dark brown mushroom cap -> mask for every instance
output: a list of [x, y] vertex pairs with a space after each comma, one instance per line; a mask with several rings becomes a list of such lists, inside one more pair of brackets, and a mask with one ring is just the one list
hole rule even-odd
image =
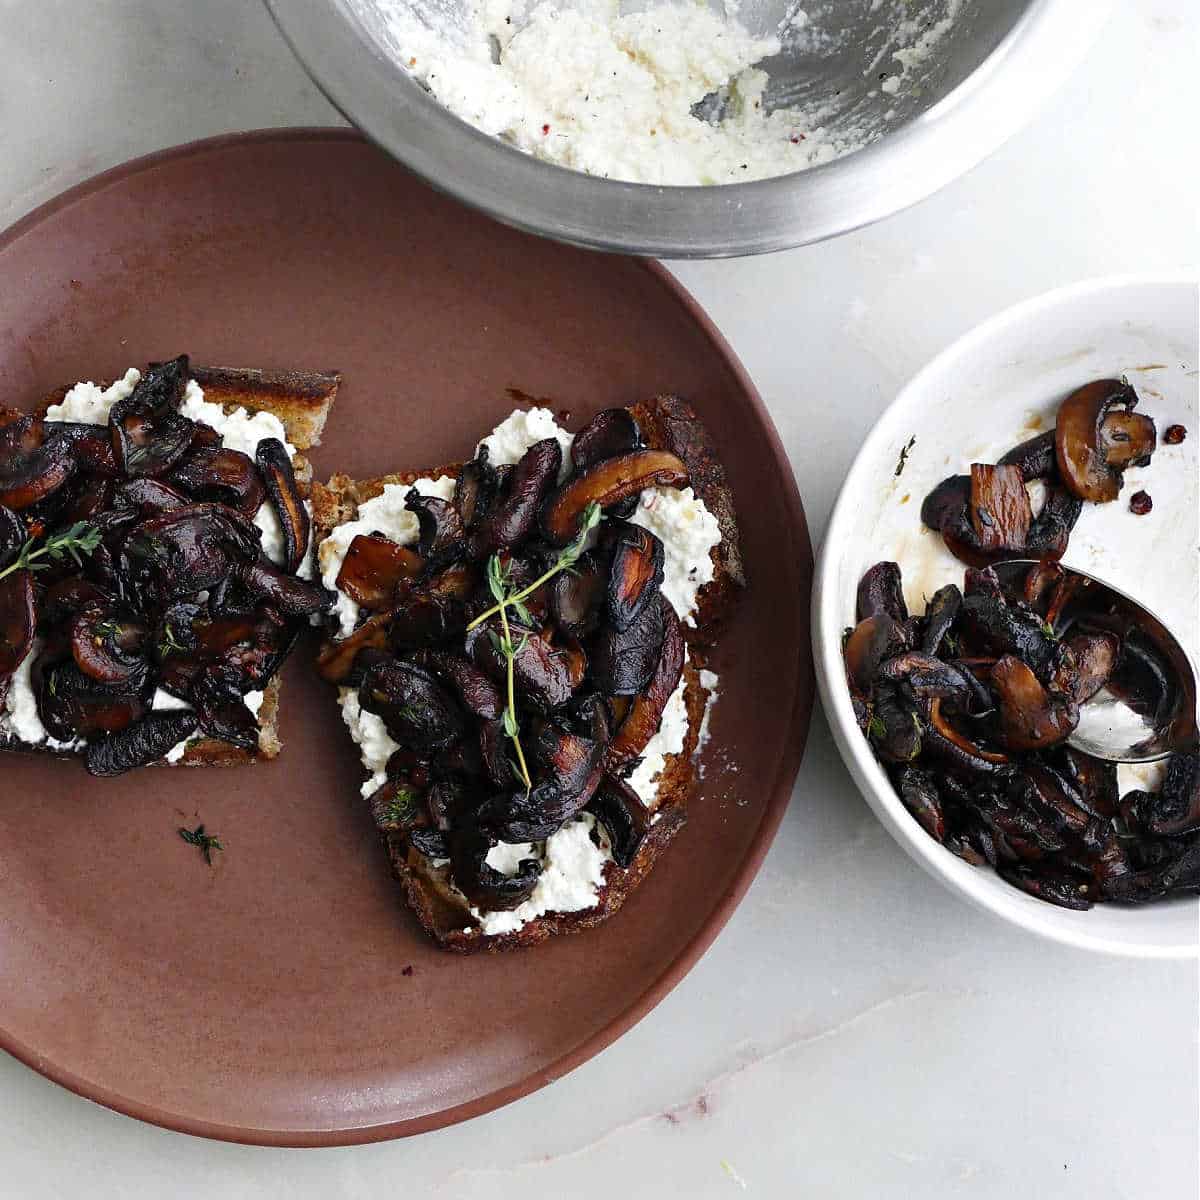
[[496, 839], [475, 826], [469, 825], [453, 831], [448, 839], [452, 871], [456, 885], [472, 905], [491, 911], [506, 911], [515, 908], [531, 895], [541, 873], [541, 862], [534, 858], [522, 860], [513, 875], [507, 876], [488, 865], [485, 860]]
[[486, 518], [491, 510], [499, 489], [499, 479], [495, 470], [490, 464], [487, 446], [481, 444], [474, 459], [463, 467], [456, 482], [453, 501], [463, 528], [469, 530]]
[[11, 564], [18, 556], [28, 537], [25, 523], [16, 512], [4, 505], [0, 505], [0, 570]]
[[499, 717], [503, 709], [503, 700], [499, 688], [490, 678], [463, 657], [444, 651], [421, 652], [417, 659], [420, 664], [429, 668], [452, 687], [461, 705], [469, 712], [486, 721], [492, 721]]
[[251, 595], [271, 605], [283, 616], [305, 618], [328, 612], [333, 606], [335, 595], [318, 584], [288, 573], [271, 563], [263, 554], [254, 561], [238, 563], [233, 570], [236, 579]]
[[215, 501], [226, 505], [249, 517], [253, 517], [265, 500], [268, 492], [254, 459], [242, 452], [217, 446], [191, 449], [163, 475], [166, 481], [196, 500]]
[[17, 450], [0, 456], [0, 504], [17, 511], [28, 509], [59, 490], [70, 478], [75, 468], [70, 445], [65, 440], [55, 439], [28, 450]]
[[[513, 666], [515, 686], [528, 706], [539, 712], [548, 713], [561, 708], [569, 703], [582, 681], [578, 667], [568, 650], [554, 647], [536, 631], [509, 621], [514, 650]], [[466, 649], [469, 659], [496, 683], [504, 683], [507, 677], [507, 661], [498, 646], [499, 622], [492, 618], [467, 634]]]
[[542, 531], [553, 544], [564, 545], [577, 535], [585, 509], [594, 502], [604, 510], [653, 486], [682, 487], [688, 483], [687, 467], [676, 455], [660, 450], [638, 450], [601, 461], [571, 478], [546, 501], [541, 518]]
[[257, 719], [246, 704], [243, 695], [246, 680], [243, 673], [234, 663], [218, 661], [205, 666], [199, 673], [192, 687], [190, 698], [194, 706], [200, 727], [206, 734], [245, 750], [251, 751], [257, 748], [260, 730]]
[[686, 648], [682, 625], [669, 602], [659, 596], [664, 631], [659, 658], [652, 675], [644, 690], [635, 696], [612, 737], [605, 754], [606, 769], [615, 774], [627, 768], [644, 749], [661, 724], [664, 710], [682, 675], [686, 654]]
[[963, 598], [960, 590], [955, 584], [948, 584], [936, 591], [927, 605], [922, 628], [920, 647], [923, 653], [936, 656], [941, 649], [946, 636], [957, 619]]
[[659, 597], [664, 575], [665, 550], [660, 538], [642, 526], [621, 522], [616, 529], [605, 601], [605, 610], [608, 624], [619, 633], [628, 629], [640, 616], [645, 607]]
[[929, 835], [940, 843], [945, 839], [946, 827], [942, 801], [937, 788], [933, 772], [907, 765], [900, 771], [897, 782], [897, 789], [906, 808], [921, 825]]
[[365, 671], [359, 690], [359, 700], [362, 708], [381, 717], [391, 737], [402, 747], [423, 751], [443, 749], [462, 736], [465, 726], [462, 713], [452, 696], [431, 673], [413, 663], [393, 659], [380, 660]]
[[651, 827], [652, 814], [642, 803], [638, 795], [629, 784], [611, 774], [605, 774], [588, 804], [587, 808], [604, 828], [608, 836], [613, 860], [619, 867], [626, 869], [632, 865]]
[[259, 555], [259, 530], [237, 510], [206, 501], [166, 512], [142, 522], [125, 535], [117, 571], [133, 604], [162, 604], [215, 587], [240, 563], [253, 562]]
[[367, 535], [359, 534], [351, 541], [342, 562], [336, 581], [337, 588], [362, 607], [375, 611], [392, 607], [397, 586], [402, 579], [417, 578], [424, 566], [424, 560], [412, 549], [400, 545], [381, 535]]
[[1174, 753], [1168, 762], [1165, 778], [1159, 793], [1152, 797], [1144, 817], [1149, 832], [1162, 836], [1190, 833], [1200, 830], [1200, 753]]
[[280, 524], [284, 541], [283, 569], [291, 574], [297, 572], [307, 556], [311, 537], [311, 519], [300, 494], [291, 460], [283, 443], [274, 437], [260, 440], [256, 449], [255, 463], [265, 486], [273, 510]]
[[991, 670], [991, 686], [997, 695], [1002, 736], [1006, 746], [1014, 750], [1029, 750], [1045, 748], [1065, 741], [1077, 725], [1079, 718], [1078, 705], [1068, 696], [1048, 692], [1028, 665], [1013, 655], [1003, 655]]
[[861, 578], [856, 595], [856, 614], [858, 622], [882, 614], [901, 624], [908, 620], [909, 615], [903, 592], [901, 570], [897, 563], [890, 561], [881, 561], [870, 568]]
[[581, 472], [600, 462], [640, 449], [642, 445], [640, 431], [636, 420], [629, 408], [613, 408], [600, 411], [576, 434], [571, 447], [571, 459], [576, 472]]
[[547, 609], [558, 628], [571, 637], [584, 638], [594, 632], [604, 612], [609, 576], [605, 563], [599, 555], [589, 551], [579, 559], [573, 570], [558, 573], [547, 587]]
[[173, 710], [148, 713], [139, 720], [116, 733], [89, 741], [86, 752], [86, 765], [90, 774], [101, 777], [113, 777], [135, 768], [159, 761], [176, 745], [191, 736], [197, 729], [197, 714], [189, 710]]
[[131, 510], [141, 517], [154, 516], [186, 506], [191, 503], [191, 497], [163, 480], [144, 477], [120, 483], [113, 492], [113, 505], [115, 510]]
[[906, 650], [909, 645], [909, 636], [905, 627], [886, 614], [879, 614], [860, 621], [846, 640], [843, 651], [848, 676], [855, 689], [866, 695], [874, 683], [883, 662]]
[[405, 498], [406, 507], [417, 519], [419, 530], [417, 551], [424, 558], [442, 550], [463, 537], [463, 525], [457, 510], [452, 503], [435, 496], [425, 496], [415, 488], [410, 488]]
[[110, 685], [120, 685], [137, 691], [149, 671], [144, 651], [149, 630], [144, 624], [122, 618], [114, 608], [99, 604], [89, 604], [76, 614], [69, 624], [68, 633], [73, 659], [82, 673], [97, 682]]
[[562, 449], [556, 438], [549, 438], [536, 443], [529, 448], [507, 478], [505, 496], [482, 523], [477, 523], [469, 536], [466, 549], [468, 557], [480, 559], [495, 551], [517, 545], [531, 534], [544, 501], [556, 483], [562, 462]]
[[1130, 416], [1139, 399], [1133, 388], [1122, 380], [1102, 379], [1087, 383], [1073, 392], [1061, 403], [1056, 420], [1056, 454], [1060, 477], [1077, 499], [1101, 503], [1114, 500], [1120, 492], [1124, 465], [1153, 451], [1153, 423], [1134, 422], [1121, 418], [1110, 425], [1108, 437], [1102, 433], [1102, 426], [1113, 409], [1122, 409]]
[[0, 678], [5, 678], [15, 672], [31, 651], [35, 637], [37, 616], [32, 574], [28, 569], [11, 573], [0, 580]]
[[1002, 456], [998, 461], [998, 466], [1015, 466], [1020, 469], [1025, 481], [1048, 479], [1057, 476], [1056, 439], [1056, 431], [1052, 429], [1035, 435], [1024, 441]]
[[631, 696], [643, 692], [651, 680], [660, 658], [667, 627], [667, 613], [661, 603], [646, 604], [637, 618], [625, 630], [619, 630], [610, 624], [603, 626], [591, 641], [590, 667], [599, 687], [607, 696]]
[[149, 707], [145, 675], [136, 689], [126, 685], [104, 685], [86, 677], [69, 657], [51, 661], [44, 651], [31, 672], [39, 717], [50, 736], [63, 742], [121, 730], [141, 718]]

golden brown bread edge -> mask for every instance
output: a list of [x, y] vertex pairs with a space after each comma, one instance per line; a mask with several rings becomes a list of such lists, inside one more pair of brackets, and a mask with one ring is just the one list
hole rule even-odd
[[[448, 867], [434, 868], [425, 857], [407, 847], [401, 835], [381, 835], [394, 875], [420, 924], [444, 949], [458, 953], [499, 952], [534, 945], [550, 937], [596, 926], [615, 913], [644, 879], [686, 819], [687, 805], [696, 788], [694, 757], [708, 696], [699, 679], [705, 648], [715, 643], [733, 611], [739, 589], [745, 585], [734, 503], [725, 472], [707, 431], [689, 404], [676, 396], [662, 396], [630, 406], [648, 447], [673, 451], [688, 467], [691, 485], [719, 523], [723, 540], [711, 551], [715, 578], [699, 591], [695, 627], [684, 626], [690, 654], [684, 672], [688, 728], [682, 751], [669, 757], [659, 779], [658, 820], [654, 823], [630, 866], [624, 870], [608, 862], [596, 905], [573, 913], [550, 913], [530, 921], [515, 932], [495, 935], [482, 935], [452, 887]], [[336, 474], [326, 486], [315, 482], [311, 493], [317, 546], [338, 525], [356, 518], [359, 505], [381, 493], [386, 484], [411, 484], [417, 479], [460, 474], [462, 462], [431, 470], [399, 472], [361, 482]]]
[[[205, 392], [205, 401], [220, 405], [227, 414], [238, 407], [271, 413], [283, 423], [289, 442], [299, 450], [307, 450], [318, 444], [342, 378], [338, 372], [293, 371], [193, 366], [189, 374]], [[189, 743], [182, 757], [172, 764], [164, 760], [155, 766], [204, 767], [240, 766], [277, 757], [282, 747], [278, 731], [281, 681], [277, 674], [267, 685], [259, 715], [260, 734], [257, 751], [244, 750], [217, 739], [200, 737]], [[0, 735], [0, 751], [51, 754], [61, 757], [76, 756], [83, 750], [61, 753]], [[312, 466], [304, 456], [298, 453], [292, 462], [299, 489], [305, 498], [311, 497]], [[59, 388], [43, 399], [37, 411], [43, 415], [50, 405], [61, 402], [70, 387]]]

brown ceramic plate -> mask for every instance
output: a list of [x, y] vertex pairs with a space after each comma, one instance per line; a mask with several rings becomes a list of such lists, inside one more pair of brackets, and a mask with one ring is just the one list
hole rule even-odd
[[[109, 782], [89, 778], [78, 764], [6, 755], [0, 763], [0, 1044], [33, 1067], [81, 1094], [140, 1118], [196, 1134], [267, 1144], [345, 1144], [425, 1131], [482, 1113], [542, 1086], [599, 1052], [653, 1007], [709, 946], [750, 884], [781, 818], [799, 764], [813, 700], [808, 631], [811, 552], [796, 485], [771, 421], [744, 371], [695, 303], [656, 265], [557, 246], [504, 228], [434, 193], [353, 134], [298, 130], [219, 139], [146, 158], [97, 178], [45, 206], [0, 238], [0, 399], [27, 406], [54, 386], [187, 351], [200, 363], [341, 369], [346, 378], [315, 467], [363, 476], [458, 459], [513, 405], [506, 388], [550, 398], [577, 424], [596, 409], [672, 389], [692, 399], [721, 446], [737, 498], [750, 588], [715, 664], [723, 678], [701, 793], [676, 844], [620, 914], [601, 928], [515, 955], [460, 958], [433, 950], [398, 900], [359, 793], [360, 768], [330, 692], [310, 672], [308, 646], [286, 668], [281, 759], [241, 770], [148, 770]], [[210, 869], [175, 830], [200, 820], [226, 845]]]

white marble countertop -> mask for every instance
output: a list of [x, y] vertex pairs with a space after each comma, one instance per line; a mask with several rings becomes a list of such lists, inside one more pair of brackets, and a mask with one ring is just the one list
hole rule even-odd
[[[87, 1103], [0, 1054], [0, 1193], [13, 1196], [192, 1197], [566, 1196], [969, 1197], [1192, 1198], [1198, 1193], [1197, 972], [1194, 965], [1112, 960], [1047, 945], [970, 909], [909, 863], [856, 794], [818, 714], [790, 809], [759, 878], [718, 942], [671, 996], [620, 1042], [554, 1086], [484, 1118], [415, 1140], [343, 1150], [281, 1151], [209, 1143], [147, 1126]], [[957, 335], [1009, 303], [1074, 279], [1120, 271], [1197, 269], [1197, 9], [1194, 0], [1125, 0], [1088, 58], [1039, 119], [975, 172], [913, 210], [836, 242], [756, 260], [684, 265], [677, 271], [733, 343], [765, 397], [792, 458], [815, 539], [819, 541], [841, 478], [863, 435], [909, 374]], [[226, 130], [337, 122], [254, 0], [0, 0], [0, 228], [75, 182], [134, 155]]]

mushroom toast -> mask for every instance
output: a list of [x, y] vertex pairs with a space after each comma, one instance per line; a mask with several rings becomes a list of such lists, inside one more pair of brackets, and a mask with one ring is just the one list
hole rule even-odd
[[34, 415], [0, 408], [0, 749], [84, 755], [88, 771], [105, 777], [157, 761], [178, 765], [233, 765], [276, 756], [277, 673], [303, 625], [332, 606], [333, 597], [313, 579], [308, 489], [311, 470], [297, 452], [317, 443], [338, 387], [337, 375], [189, 367], [187, 356], [132, 370], [106, 388], [84, 382], [53, 394]]
[[408, 903], [441, 947], [463, 952], [514, 948], [599, 923], [618, 909], [683, 823], [696, 780], [692, 761], [717, 680], [702, 664], [743, 582], [732, 499], [711, 442], [690, 406], [672, 396], [605, 411], [572, 436], [542, 408], [514, 411], [462, 464], [362, 481], [336, 476], [312, 495], [322, 581], [338, 594], [319, 671], [339, 688], [342, 712], [369, 776], [362, 789]]

